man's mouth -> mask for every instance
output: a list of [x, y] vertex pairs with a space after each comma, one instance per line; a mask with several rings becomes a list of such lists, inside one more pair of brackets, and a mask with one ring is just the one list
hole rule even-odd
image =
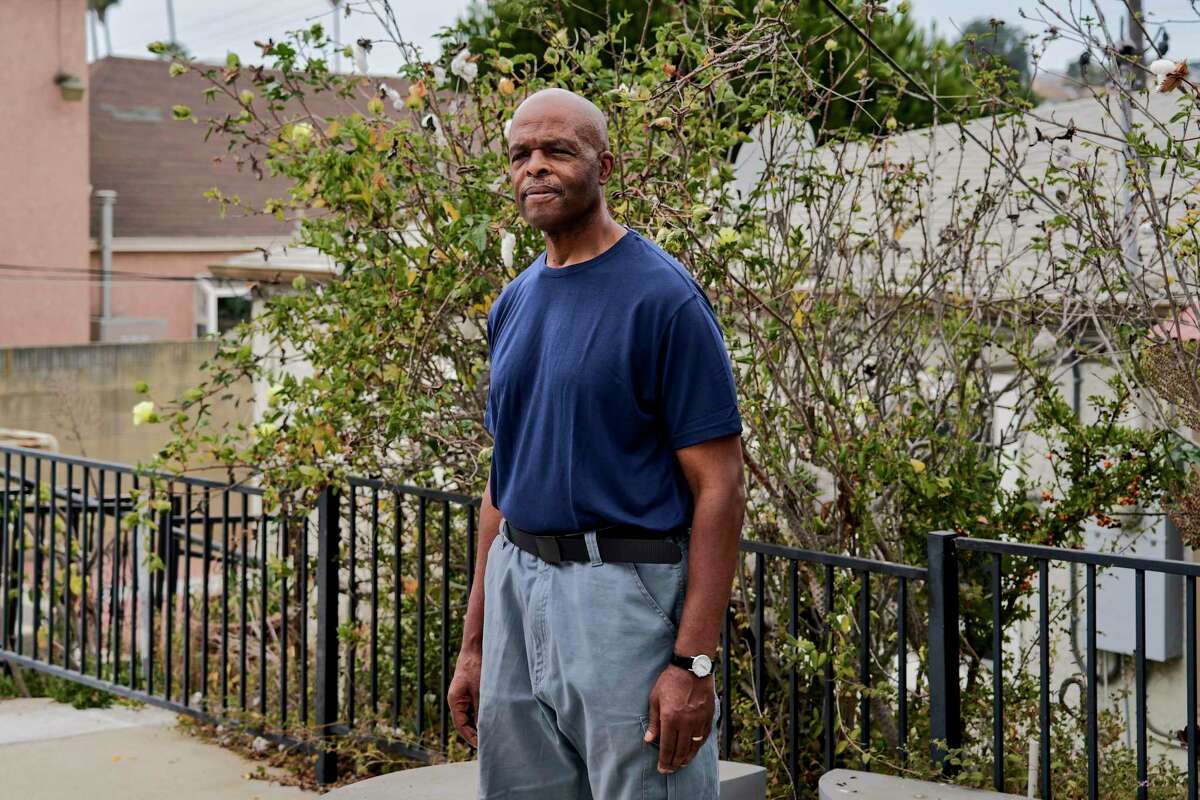
[[549, 187], [534, 187], [524, 192], [524, 196], [526, 200], [544, 200], [553, 196], [557, 196], [559, 192]]

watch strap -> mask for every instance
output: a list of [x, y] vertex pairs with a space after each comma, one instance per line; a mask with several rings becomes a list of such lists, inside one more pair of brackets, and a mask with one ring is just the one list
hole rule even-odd
[[689, 656], [682, 656], [673, 652], [671, 656], [670, 664], [678, 666], [691, 672], [694, 658]]

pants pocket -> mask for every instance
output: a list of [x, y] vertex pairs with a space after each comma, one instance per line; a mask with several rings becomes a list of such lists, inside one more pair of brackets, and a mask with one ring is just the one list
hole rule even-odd
[[683, 600], [686, 588], [687, 551], [685, 547], [680, 561], [673, 563], [654, 563], [624, 562], [619, 565], [625, 568], [644, 602], [666, 625], [673, 634], [677, 633], [682, 611]]

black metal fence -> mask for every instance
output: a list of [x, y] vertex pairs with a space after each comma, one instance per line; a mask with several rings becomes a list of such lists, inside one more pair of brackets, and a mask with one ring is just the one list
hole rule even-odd
[[[477, 498], [360, 478], [326, 490], [312, 512], [290, 520], [264, 512], [259, 488], [163, 475], [168, 493], [158, 499], [154, 524], [139, 524], [133, 510], [147, 477], [129, 466], [0, 446], [0, 659], [212, 721], [236, 721], [270, 739], [314, 753], [319, 781], [337, 779], [339, 742], [363, 737], [417, 763], [451, 756], [453, 731], [446, 699], [477, 552]], [[1004, 543], [934, 533], [929, 536], [927, 565], [911, 566], [743, 540], [733, 596], [724, 621], [717, 671], [722, 718], [718, 732], [721, 757], [774, 765], [781, 781], [801, 792], [812, 770], [846, 764], [869, 768], [882, 759], [902, 769], [918, 747], [940, 762], [962, 745], [960, 595], [967, 579], [958, 574], [964, 551], [982, 552], [992, 560], [994, 621], [1000, 620], [998, 578], [1002, 558], [1036, 559], [1040, 580], [1042, 797], [1050, 798], [1049, 618], [1047, 569], [1052, 562], [1087, 565], [1088, 753], [1090, 796], [1096, 798], [1096, 569], [1114, 567], [1136, 570], [1138, 797], [1146, 797], [1145, 571], [1184, 575], [1187, 582], [1187, 670], [1195, 675], [1195, 581], [1200, 565]], [[1004, 701], [1000, 668], [993, 674], [995, 785], [1004, 786]], [[1195, 681], [1188, 681], [1188, 797], [1196, 798]], [[927, 659], [914, 659], [913, 635], [923, 636]], [[1002, 653], [1005, 632], [994, 624], [993, 654]], [[912, 711], [919, 706], [922, 728], [914, 733]]]

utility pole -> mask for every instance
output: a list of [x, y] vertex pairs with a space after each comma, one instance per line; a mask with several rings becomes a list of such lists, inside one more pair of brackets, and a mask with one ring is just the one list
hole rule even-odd
[[341, 48], [340, 25], [340, 6], [341, 0], [330, 0], [333, 7], [333, 20], [332, 25], [334, 49], [334, 61], [333, 72], [338, 73], [341, 69]]
[[173, 45], [178, 44], [175, 21], [175, 17], [173, 5], [173, 0], [166, 0], [166, 7], [168, 20], [169, 38], [169, 42]]

